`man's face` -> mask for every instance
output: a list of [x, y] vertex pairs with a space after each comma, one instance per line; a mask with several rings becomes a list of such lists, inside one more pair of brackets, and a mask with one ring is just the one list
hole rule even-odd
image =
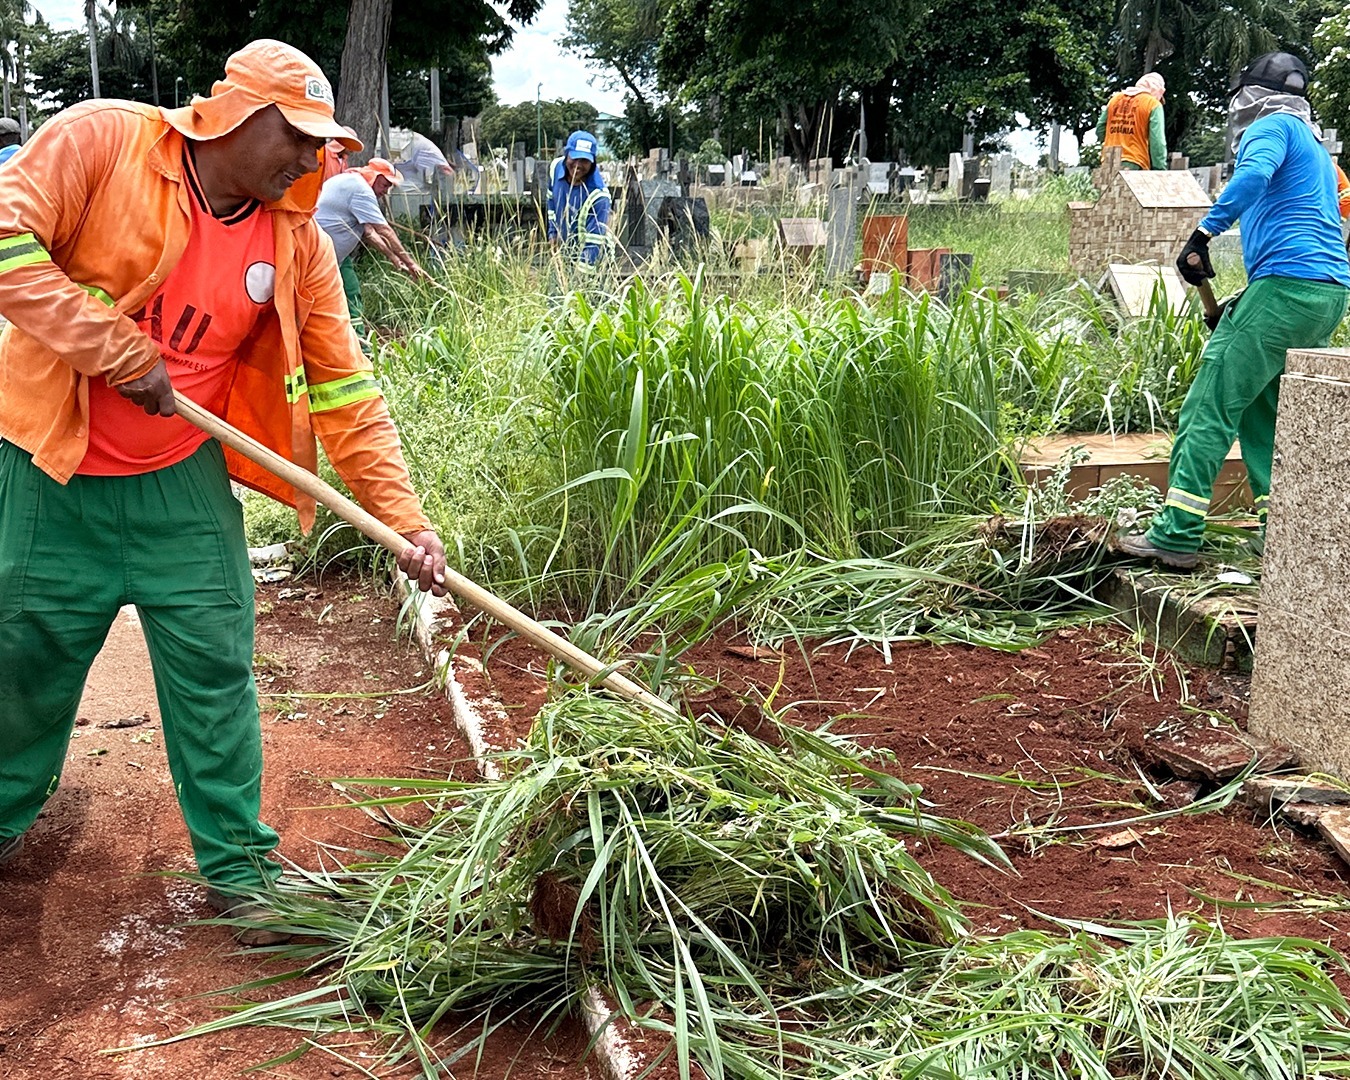
[[294, 182], [319, 168], [319, 153], [326, 139], [307, 135], [292, 126], [276, 106], [269, 106], [250, 116], [230, 137], [235, 184], [248, 196], [267, 202], [280, 199]]
[[593, 162], [584, 159], [567, 157], [565, 164], [565, 170], [569, 184], [576, 185], [584, 181], [590, 174], [594, 166]]
[[382, 176], [375, 176], [372, 186], [373, 190], [377, 198], [383, 198], [393, 186], [392, 182], [386, 177]]

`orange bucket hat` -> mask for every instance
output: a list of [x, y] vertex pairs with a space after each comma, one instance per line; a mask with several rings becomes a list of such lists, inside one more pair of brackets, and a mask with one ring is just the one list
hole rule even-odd
[[224, 79], [214, 83], [210, 97], [196, 97], [188, 107], [164, 112], [170, 123], [186, 137], [197, 140], [215, 139], [230, 132], [259, 110], [274, 104], [292, 126], [310, 136], [338, 141], [350, 151], [360, 151], [364, 144], [334, 119], [334, 99], [331, 85], [319, 66], [299, 49], [278, 40], [260, 39], [246, 45], [227, 59]]
[[392, 186], [399, 186], [403, 181], [403, 176], [389, 160], [382, 158], [376, 157], [369, 160], [367, 164], [354, 170], [362, 175], [366, 182], [373, 187], [376, 178], [382, 177], [388, 180]]

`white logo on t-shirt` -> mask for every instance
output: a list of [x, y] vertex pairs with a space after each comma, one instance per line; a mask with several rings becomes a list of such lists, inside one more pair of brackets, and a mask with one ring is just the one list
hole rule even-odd
[[245, 280], [246, 293], [252, 302], [259, 305], [266, 304], [273, 299], [275, 291], [275, 267], [269, 263], [260, 261], [252, 264], [246, 269]]

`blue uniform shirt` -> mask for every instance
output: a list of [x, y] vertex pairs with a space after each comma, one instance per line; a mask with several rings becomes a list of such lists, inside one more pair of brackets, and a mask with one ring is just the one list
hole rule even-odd
[[567, 181], [564, 157], [558, 157], [552, 164], [552, 182], [548, 203], [548, 238], [559, 238], [564, 245], [581, 245], [582, 259], [592, 266], [599, 260], [606, 237], [607, 224], [611, 206], [609, 195], [598, 167], [592, 169], [588, 177], [580, 184], [573, 186]]
[[20, 144], [13, 144], [0, 149], [0, 164], [2, 164], [20, 150]]
[[1242, 245], [1248, 280], [1277, 276], [1302, 280], [1334, 282], [1350, 287], [1350, 268], [1340, 227], [1334, 166], [1328, 153], [1302, 119], [1291, 114], [1271, 114], [1254, 121], [1241, 138], [1233, 178], [1199, 226], [1215, 236], [1241, 218]]

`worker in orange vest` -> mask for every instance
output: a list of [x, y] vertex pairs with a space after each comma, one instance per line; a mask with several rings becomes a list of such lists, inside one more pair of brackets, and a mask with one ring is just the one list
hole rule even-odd
[[1166, 89], [1164, 78], [1154, 71], [1141, 76], [1137, 84], [1115, 94], [1103, 109], [1096, 129], [1099, 143], [1105, 150], [1116, 145], [1122, 149], [1122, 168], [1140, 170], [1162, 170], [1168, 168], [1163, 105]]
[[1336, 163], [1338, 205], [1340, 215], [1343, 220], [1350, 219], [1350, 179], [1342, 167]]
[[445, 551], [415, 492], [381, 388], [352, 331], [332, 243], [312, 218], [320, 187], [320, 150], [332, 138], [359, 152], [362, 144], [334, 121], [332, 86], [318, 65], [291, 45], [261, 39], [232, 54], [210, 95], [173, 110], [129, 101], [84, 101], [44, 122], [22, 152], [0, 170], [0, 312], [9, 324], [0, 336], [0, 868], [21, 855], [26, 833], [58, 783], [87, 673], [121, 605], [136, 604], [151, 656], [168, 761], [210, 907], [234, 921], [243, 944], [273, 944], [287, 937], [271, 923], [269, 900], [282, 866], [270, 857], [279, 836], [259, 819], [263, 753], [254, 665], [254, 597], [242, 513], [231, 479], [296, 507], [306, 529], [314, 521], [314, 502], [175, 415], [177, 389], [279, 454], [314, 472], [318, 467], [316, 438], [362, 505], [407, 539], [397, 563], [422, 590], [445, 594]]

